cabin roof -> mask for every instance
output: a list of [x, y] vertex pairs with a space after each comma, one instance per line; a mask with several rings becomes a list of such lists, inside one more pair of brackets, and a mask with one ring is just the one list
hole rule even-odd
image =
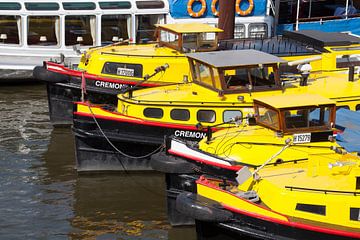
[[208, 24], [198, 23], [177, 23], [175, 24], [155, 24], [156, 27], [161, 27], [159, 28], [167, 29], [174, 32], [181, 33], [192, 33], [211, 32], [223, 32], [223, 30], [209, 25]]
[[285, 63], [286, 61], [276, 56], [263, 52], [255, 50], [249, 49], [251, 50], [231, 50], [225, 51], [203, 52], [193, 53], [187, 54], [188, 57], [208, 64], [212, 66], [217, 68], [232, 67], [244, 66], [264, 64], [281, 63]]
[[314, 30], [302, 30], [300, 31], [284, 31], [283, 36], [286, 37], [293, 39], [306, 44], [309, 44], [313, 45], [317, 47], [336, 46], [348, 46], [354, 44], [360, 44], [360, 38], [355, 36], [344, 33], [334, 32], [325, 32]]
[[300, 94], [298, 95], [282, 95], [272, 96], [260, 97], [254, 98], [254, 102], [259, 102], [264, 103], [278, 109], [292, 108], [303, 107], [309, 107], [313, 106], [328, 105], [335, 104], [335, 102], [334, 101], [322, 96], [314, 94]]

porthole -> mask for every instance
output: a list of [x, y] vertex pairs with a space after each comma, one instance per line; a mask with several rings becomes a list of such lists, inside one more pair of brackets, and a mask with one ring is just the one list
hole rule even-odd
[[230, 121], [236, 118], [242, 118], [242, 112], [239, 110], [225, 110], [223, 113], [223, 121], [226, 122]]
[[326, 207], [324, 205], [320, 205], [306, 204], [298, 203], [296, 206], [296, 210], [305, 212], [317, 214], [322, 215], [326, 215]]
[[171, 109], [170, 115], [171, 119], [175, 120], [184, 121], [188, 121], [190, 118], [190, 114], [189, 110], [185, 109], [173, 109], [172, 111]]
[[163, 116], [163, 110], [159, 108], [147, 108], [145, 109], [144, 109], [143, 113], [145, 117], [152, 118], [162, 118]]
[[197, 120], [200, 122], [208, 122], [210, 123], [215, 122], [216, 118], [216, 116], [215, 111], [211, 110], [199, 110], [197, 113]]

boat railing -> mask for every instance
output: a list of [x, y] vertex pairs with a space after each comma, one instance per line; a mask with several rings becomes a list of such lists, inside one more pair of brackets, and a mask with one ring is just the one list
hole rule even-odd
[[[323, 17], [319, 17], [303, 18], [299, 18], [299, 22], [310, 22], [317, 21], [332, 20], [341, 19], [345, 19], [345, 16], [321, 16]], [[360, 17], [360, 14], [351, 14], [347, 15], [347, 18], [353, 18]]]
[[303, 191], [320, 192], [326, 194], [332, 193], [333, 194], [342, 194], [358, 196], [360, 195], [360, 192], [352, 191], [343, 191], [335, 190], [319, 189], [307, 188], [297, 187], [289, 186], [285, 186], [285, 188], [290, 190], [291, 191]]
[[221, 41], [219, 45], [219, 49], [224, 50], [235, 49], [233, 50], [249, 49], [253, 49], [261, 51], [279, 56], [288, 56], [307, 55], [316, 54], [320, 53], [311, 46], [303, 44], [300, 42], [280, 36], [276, 36], [271, 38], [253, 39], [239, 39], [225, 40]]

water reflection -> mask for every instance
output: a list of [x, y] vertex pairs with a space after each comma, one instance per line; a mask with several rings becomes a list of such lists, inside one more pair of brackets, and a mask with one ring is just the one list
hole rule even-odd
[[167, 222], [165, 206], [164, 185], [163, 175], [157, 174], [136, 174], [128, 175], [122, 174], [82, 175], [78, 176], [74, 168], [75, 159], [74, 154], [74, 141], [70, 128], [59, 128], [53, 129], [49, 122], [47, 101], [45, 86], [41, 85], [32, 86], [28, 85], [20, 86], [1, 86], [0, 91], [0, 233], [0, 239], [136, 239], [141, 240], [164, 239], [195, 239], [194, 228], [172, 228]]
[[163, 175], [154, 173], [150, 174], [87, 174], [77, 175], [74, 166], [75, 160], [73, 138], [70, 129], [55, 128], [51, 134], [48, 149], [43, 156], [44, 164], [47, 174], [42, 177], [43, 184], [47, 186], [47, 190], [57, 190], [48, 194], [54, 195], [59, 194], [57, 200], [66, 212], [71, 211], [70, 215], [64, 215], [72, 228], [67, 232], [70, 239], [142, 239], [150, 240], [155, 239], [195, 239], [194, 228], [171, 228], [167, 221]]

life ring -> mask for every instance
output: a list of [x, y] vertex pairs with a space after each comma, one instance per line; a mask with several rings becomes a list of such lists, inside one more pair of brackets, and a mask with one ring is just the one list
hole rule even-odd
[[[206, 9], [206, 1], [204, 0], [189, 0], [187, 5], [187, 9], [188, 13], [191, 17], [196, 17], [194, 18], [200, 17], [205, 13]], [[192, 7], [195, 1], [200, 1], [202, 7], [201, 8], [198, 12], [194, 12], [192, 9]]]
[[241, 10], [240, 5], [240, 4], [242, 0], [236, 0], [235, 6], [236, 8], [236, 13], [242, 16], [246, 16], [250, 14], [252, 11], [254, 7], [254, 3], [253, 0], [248, 0], [249, 4], [248, 8], [245, 10]]
[[218, 0], [212, 0], [211, 7], [211, 8], [213, 15], [218, 17], [219, 16], [219, 12], [216, 8], [216, 4], [218, 3]]

